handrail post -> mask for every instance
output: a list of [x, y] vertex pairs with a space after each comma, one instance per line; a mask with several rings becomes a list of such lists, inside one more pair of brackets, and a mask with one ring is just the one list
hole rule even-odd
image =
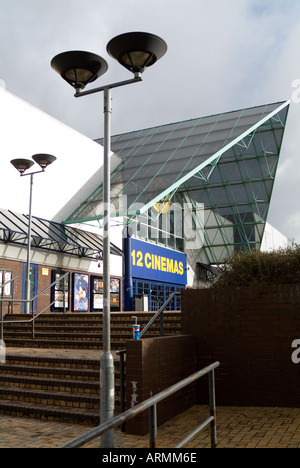
[[164, 311], [163, 311], [160, 316], [160, 336], [164, 336]]
[[[125, 352], [124, 350], [117, 353], [120, 357], [120, 391], [121, 409], [121, 413], [125, 412], [125, 360], [124, 358]], [[125, 433], [125, 421], [121, 426], [121, 431]]]
[[209, 396], [210, 414], [213, 418], [213, 419], [210, 424], [211, 442], [211, 448], [216, 448], [217, 444], [217, 440], [216, 421], [216, 407], [215, 386], [215, 373], [213, 369], [209, 374]]
[[[32, 338], [34, 341], [35, 337], [35, 324], [34, 309], [34, 300], [31, 301], [32, 305]], [[29, 300], [28, 305], [30, 302]]]
[[63, 281], [63, 314], [67, 313], [66, 312], [66, 299], [65, 295], [66, 289], [66, 276], [64, 276]]
[[149, 426], [150, 444], [150, 448], [154, 449], [157, 448], [157, 405], [156, 403], [154, 404], [149, 409]]

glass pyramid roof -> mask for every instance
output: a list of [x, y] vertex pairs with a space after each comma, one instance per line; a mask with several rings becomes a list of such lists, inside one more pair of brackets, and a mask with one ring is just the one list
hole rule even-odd
[[[161, 202], [192, 203], [192, 206], [201, 203], [204, 207], [204, 236], [201, 261], [208, 264], [219, 263], [235, 250], [258, 248], [262, 240], [273, 188], [289, 107], [290, 101], [276, 103], [150, 128], [112, 137], [112, 151], [119, 156], [120, 162], [111, 175], [111, 197], [113, 216], [127, 216], [130, 221], [139, 217], [148, 216], [152, 208]], [[64, 224], [81, 223], [103, 218], [103, 186], [101, 182], [86, 200], [65, 220]], [[178, 244], [175, 239], [172, 244], [166, 246], [183, 250], [182, 242]]]
[[[274, 150], [277, 155], [281, 139], [287, 112], [288, 103], [276, 103], [212, 116], [155, 127], [112, 137], [112, 150], [123, 160], [111, 175], [111, 200], [116, 206], [115, 215], [131, 215], [145, 212], [152, 206], [187, 182], [193, 186], [194, 182], [192, 178], [196, 175], [201, 178], [206, 179], [203, 169], [208, 168], [223, 155], [235, 146], [241, 152], [245, 153], [250, 151], [249, 147], [254, 133], [269, 121], [269, 128], [272, 132], [281, 131], [281, 135], [274, 136], [270, 142], [270, 136], [264, 138], [262, 145], [272, 144], [272, 148], [264, 148], [269, 152]], [[65, 222], [78, 222], [103, 218], [103, 185], [101, 184], [78, 208]], [[238, 179], [242, 178], [236, 168], [232, 167], [232, 176]], [[124, 208], [124, 197], [119, 204], [119, 198], [126, 196], [125, 211]], [[271, 162], [270, 173], [274, 168], [274, 157]], [[238, 193], [232, 195], [237, 197]]]

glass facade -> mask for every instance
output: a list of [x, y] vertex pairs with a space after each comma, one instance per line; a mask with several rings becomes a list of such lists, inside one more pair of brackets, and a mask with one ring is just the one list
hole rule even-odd
[[[259, 248], [263, 237], [289, 108], [289, 102], [280, 102], [146, 129], [112, 137], [112, 149], [120, 158], [120, 163], [111, 175], [111, 198], [115, 217], [125, 217], [127, 225], [133, 227], [134, 236], [184, 252], [189, 248], [197, 251], [197, 260], [209, 264], [221, 263], [236, 250]], [[66, 225], [103, 218], [103, 187], [101, 183], [88, 198], [65, 221]], [[185, 229], [188, 222], [194, 243], [187, 246], [187, 237]], [[187, 206], [191, 217], [186, 218]]]

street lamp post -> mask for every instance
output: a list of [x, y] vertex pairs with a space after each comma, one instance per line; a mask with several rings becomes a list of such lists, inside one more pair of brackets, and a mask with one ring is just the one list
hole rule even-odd
[[[132, 32], [119, 35], [111, 40], [107, 45], [107, 53], [135, 75], [133, 79], [110, 84], [99, 88], [83, 91], [86, 85], [94, 81], [106, 72], [108, 67], [107, 62], [101, 57], [90, 52], [72, 51], [62, 53], [54, 57], [51, 62], [52, 68], [76, 90], [76, 98], [100, 92], [104, 92], [104, 169], [103, 192], [104, 211], [103, 216], [104, 221], [103, 240], [103, 351], [100, 361], [100, 416], [101, 424], [114, 417], [114, 360], [111, 352], [110, 333], [110, 203], [110, 166], [111, 132], [111, 89], [142, 81], [142, 74], [146, 68], [152, 65], [166, 53], [167, 46], [164, 40], [155, 35], [142, 32]], [[101, 437], [101, 448], [114, 448], [114, 435], [113, 430], [108, 432]]]
[[[28, 224], [27, 247], [27, 261], [26, 265], [25, 288], [25, 313], [28, 314], [30, 313], [30, 271], [31, 249], [31, 234], [32, 212], [32, 205], [33, 183], [33, 176], [38, 173], [45, 172], [45, 169], [56, 160], [56, 157], [48, 154], [37, 154], [32, 156], [33, 161], [26, 159], [15, 159], [11, 161], [11, 164], [17, 169], [21, 176], [30, 176], [30, 186], [29, 207]], [[41, 170], [30, 173], [24, 173], [34, 165], [35, 161], [41, 168]]]

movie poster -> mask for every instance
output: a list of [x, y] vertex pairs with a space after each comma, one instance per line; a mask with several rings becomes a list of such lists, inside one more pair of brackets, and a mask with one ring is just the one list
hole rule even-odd
[[116, 278], [111, 278], [110, 293], [110, 297], [111, 309], [116, 311], [120, 311], [120, 280]]
[[74, 273], [73, 276], [73, 311], [80, 312], [87, 312], [89, 308], [89, 276], [85, 274]]

